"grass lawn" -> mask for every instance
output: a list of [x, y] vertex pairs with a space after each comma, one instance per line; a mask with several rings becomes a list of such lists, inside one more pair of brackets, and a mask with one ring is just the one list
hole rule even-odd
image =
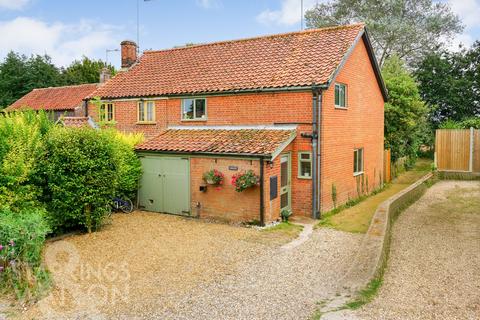
[[412, 170], [404, 172], [392, 182], [381, 192], [367, 198], [356, 205], [337, 212], [326, 213], [322, 218], [318, 225], [320, 226], [329, 227], [344, 231], [358, 233], [366, 233], [370, 224], [371, 219], [375, 212], [378, 205], [389, 198], [407, 187], [430, 171], [432, 161], [427, 159], [418, 159], [416, 165]]
[[269, 228], [263, 229], [262, 232], [269, 233], [276, 233], [288, 239], [293, 239], [297, 237], [303, 229], [303, 226], [295, 224], [288, 222], [283, 222], [281, 223]]

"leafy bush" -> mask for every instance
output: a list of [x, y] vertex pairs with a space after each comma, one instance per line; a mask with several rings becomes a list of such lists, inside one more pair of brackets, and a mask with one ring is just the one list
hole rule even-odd
[[98, 131], [85, 128], [80, 129], [56, 128], [49, 133], [45, 141], [47, 152], [42, 165], [44, 169], [45, 180], [44, 199], [47, 205], [49, 220], [54, 231], [60, 232], [81, 227], [86, 228], [89, 232], [100, 227], [107, 211], [107, 206], [116, 193], [118, 182], [118, 170], [120, 166], [117, 147], [109, 141], [109, 136]]
[[471, 117], [473, 118], [468, 118], [462, 121], [458, 121], [450, 120], [450, 119], [444, 122], [440, 125], [440, 129], [470, 129], [468, 128], [480, 129], [480, 117]]
[[118, 196], [124, 196], [133, 199], [136, 197], [138, 186], [138, 182], [142, 173], [141, 163], [134, 150], [135, 145], [143, 141], [143, 134], [124, 134], [114, 130], [107, 130], [103, 133], [112, 145], [114, 153], [115, 161], [117, 164], [117, 168], [118, 180], [116, 194]]
[[13, 288], [19, 297], [27, 298], [35, 296], [48, 279], [48, 275], [41, 267], [41, 254], [46, 235], [49, 231], [49, 227], [44, 218], [45, 212], [43, 209], [25, 209], [19, 212], [13, 212], [9, 210], [0, 210], [0, 282], [2, 287]]
[[424, 103], [421, 99], [418, 88], [415, 80], [398, 57], [392, 57], [387, 60], [383, 67], [382, 72], [389, 95], [387, 104], [385, 102], [385, 147], [391, 149], [391, 155], [393, 163], [404, 156], [415, 161], [417, 153], [424, 137], [426, 122], [427, 109]]
[[41, 112], [37, 114], [32, 111], [19, 113], [7, 114], [0, 118], [0, 208], [9, 208], [13, 210], [19, 210], [22, 208], [38, 205], [37, 199], [40, 189], [36, 180], [38, 171], [37, 163], [44, 153], [43, 137], [53, 126], [46, 113]]

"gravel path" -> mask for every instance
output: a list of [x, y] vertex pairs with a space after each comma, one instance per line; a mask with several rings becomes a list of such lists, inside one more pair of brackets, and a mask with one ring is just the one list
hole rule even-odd
[[354, 314], [344, 313], [330, 319], [480, 319], [480, 182], [469, 182], [443, 181], [433, 185], [421, 199], [400, 215], [393, 228], [390, 258], [382, 286], [376, 299]]
[[316, 307], [317, 302], [336, 294], [337, 280], [346, 270], [363, 236], [326, 229], [315, 230], [305, 241], [289, 249], [281, 248], [289, 239], [276, 232], [267, 232], [150, 213], [136, 213], [130, 216], [117, 215], [112, 226], [98, 233], [74, 236], [48, 245], [45, 258], [55, 280], [55, 287], [51, 294], [20, 317], [30, 319], [309, 319]]

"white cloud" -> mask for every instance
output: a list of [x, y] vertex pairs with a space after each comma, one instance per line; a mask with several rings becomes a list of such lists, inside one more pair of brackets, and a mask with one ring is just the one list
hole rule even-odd
[[201, 7], [208, 9], [213, 8], [217, 8], [221, 6], [221, 1], [219, 0], [196, 0], [196, 4]]
[[458, 15], [462, 22], [466, 27], [465, 31], [450, 42], [448, 46], [450, 50], [455, 51], [459, 51], [459, 45], [462, 44], [467, 47], [471, 46], [475, 40], [473, 35], [475, 34], [475, 29], [480, 28], [480, 0], [447, 0], [453, 12]]
[[[284, 25], [290, 26], [300, 22], [301, 20], [301, 0], [282, 0], [281, 7], [279, 10], [273, 10], [267, 9], [260, 13], [256, 18], [258, 22], [269, 25], [271, 24]], [[314, 7], [318, 0], [304, 0], [303, 7], [305, 11]]]
[[82, 20], [76, 24], [52, 23], [47, 23], [43, 21], [27, 17], [18, 17], [9, 21], [0, 21], [0, 58], [5, 56], [11, 50], [27, 55], [36, 54], [47, 54], [51, 56], [55, 64], [62, 66], [68, 65], [72, 61], [80, 58], [84, 55], [91, 57], [103, 57], [105, 53], [105, 49], [118, 46], [120, 40], [114, 36], [114, 31], [119, 29], [117, 27], [103, 24], [89, 20]]
[[24, 8], [31, 0], [0, 0], [0, 9], [16, 10], [20, 10]]
[[448, 0], [453, 12], [457, 14], [461, 19], [464, 24], [465, 24], [467, 29], [471, 29], [480, 26], [480, 0]]

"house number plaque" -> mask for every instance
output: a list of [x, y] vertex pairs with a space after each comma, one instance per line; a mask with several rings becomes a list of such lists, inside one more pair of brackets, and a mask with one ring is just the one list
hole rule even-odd
[[238, 171], [238, 166], [230, 166], [227, 168], [231, 171]]

